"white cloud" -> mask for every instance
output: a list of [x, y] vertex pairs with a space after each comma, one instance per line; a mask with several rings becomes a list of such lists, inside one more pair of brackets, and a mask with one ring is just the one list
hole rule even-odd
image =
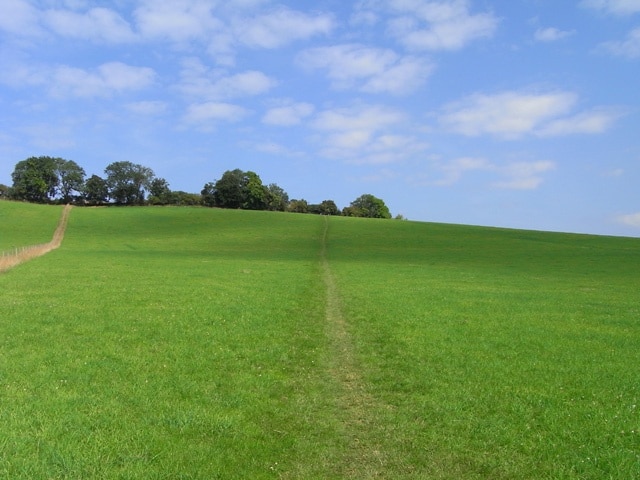
[[197, 59], [188, 59], [183, 62], [183, 68], [181, 74], [182, 79], [178, 87], [185, 94], [207, 100], [222, 100], [257, 95], [267, 92], [278, 83], [260, 71], [246, 71], [231, 75], [222, 70], [210, 70]]
[[242, 107], [228, 103], [216, 102], [207, 102], [190, 105], [184, 117], [185, 124], [207, 124], [221, 122], [238, 122], [247, 116], [250, 112]]
[[619, 109], [602, 107], [583, 112], [572, 112], [578, 100], [578, 96], [570, 92], [527, 93], [508, 91], [492, 95], [476, 94], [445, 106], [439, 120], [442, 126], [447, 130], [467, 136], [492, 135], [508, 139], [516, 139], [526, 135], [549, 136], [557, 136], [575, 134], [599, 134], [609, 129], [615, 120], [624, 113]]
[[411, 93], [424, 83], [432, 70], [432, 66], [424, 60], [414, 57], [401, 57], [390, 49], [372, 48], [357, 44], [346, 44], [333, 46], [309, 49], [301, 53], [298, 57], [298, 63], [306, 69], [326, 69], [333, 86], [338, 89], [355, 88], [368, 93], [389, 93], [401, 95]]
[[155, 78], [155, 73], [151, 68], [130, 66], [120, 62], [110, 62], [100, 66], [93, 72], [69, 66], [63, 66], [56, 68], [52, 75], [51, 93], [57, 96], [97, 97], [105, 96], [130, 90], [139, 90], [152, 84]]
[[322, 146], [320, 153], [325, 157], [345, 160], [351, 163], [364, 164], [376, 164], [389, 163], [401, 161], [427, 148], [427, 144], [412, 136], [406, 134], [405, 115], [398, 111], [386, 107], [374, 105], [362, 105], [350, 108], [327, 110], [320, 112], [312, 123], [313, 127], [321, 133], [318, 141]]
[[631, 31], [627, 36], [626, 40], [622, 41], [613, 41], [602, 43], [600, 46], [601, 49], [615, 55], [626, 57], [631, 59], [640, 58], [640, 27]]
[[262, 118], [262, 122], [270, 125], [287, 126], [291, 126], [299, 124], [305, 118], [312, 114], [314, 110], [314, 106], [308, 103], [301, 102], [270, 108]]
[[44, 13], [44, 21], [54, 32], [61, 36], [115, 43], [131, 42], [135, 39], [135, 35], [126, 21], [117, 13], [111, 10], [104, 8], [94, 8], [85, 13], [78, 13], [66, 10], [49, 10]]
[[477, 94], [446, 106], [443, 113], [440, 117], [440, 122], [449, 130], [469, 136], [477, 136], [483, 134], [490, 134], [508, 138], [516, 138], [522, 135], [532, 133], [547, 121], [570, 112], [577, 100], [577, 95], [566, 92], [560, 92], [539, 94], [531, 93], [505, 92], [493, 95]]
[[330, 15], [324, 14], [310, 15], [283, 7], [275, 11], [250, 18], [237, 18], [233, 23], [233, 29], [239, 42], [251, 47], [268, 48], [274, 48], [283, 46], [297, 40], [307, 39], [317, 35], [325, 35], [331, 32], [335, 25], [334, 18]]
[[39, 18], [39, 12], [28, 0], [3, 0], [0, 4], [0, 29], [13, 34], [22, 35], [31, 35], [40, 33]]
[[582, 5], [586, 7], [595, 9], [618, 15], [630, 15], [640, 12], [640, 0], [583, 0]]
[[573, 35], [576, 31], [563, 31], [553, 27], [547, 28], [541, 28], [537, 30], [534, 35], [535, 40], [541, 42], [554, 42]]
[[504, 180], [495, 183], [492, 185], [498, 188], [522, 190], [529, 190], [536, 189], [544, 180], [541, 174], [553, 170], [556, 166], [554, 162], [548, 161], [539, 161], [535, 162], [516, 162], [499, 169], [500, 173], [508, 178]]
[[389, 33], [408, 48], [419, 50], [454, 50], [461, 49], [474, 40], [492, 36], [498, 26], [498, 20], [492, 13], [482, 13], [474, 14], [470, 12], [468, 0], [437, 1], [391, 0], [389, 4], [392, 10], [400, 15], [389, 22]]
[[541, 174], [555, 169], [555, 163], [549, 161], [519, 162], [512, 162], [505, 165], [498, 165], [480, 157], [460, 157], [444, 163], [437, 162], [435, 168], [443, 174], [442, 178], [430, 184], [445, 187], [454, 185], [467, 175], [473, 172], [483, 172], [501, 177], [501, 180], [490, 183], [491, 187], [503, 189], [530, 190], [538, 188], [544, 180]]
[[165, 38], [175, 42], [185, 42], [198, 38], [203, 39], [212, 31], [224, 27], [223, 23], [212, 15], [213, 3], [209, 1], [197, 0], [173, 0], [169, 2], [162, 2], [154, 0], [144, 0], [134, 13], [138, 29], [145, 38]]
[[640, 228], [640, 212], [637, 213], [622, 215], [617, 218], [618, 222], [624, 225], [633, 227]]
[[615, 120], [621, 116], [623, 112], [619, 109], [609, 108], [602, 108], [577, 114], [570, 117], [558, 119], [550, 122], [545, 125], [536, 132], [539, 136], [559, 136], [575, 134], [598, 134], [607, 131], [615, 121]]

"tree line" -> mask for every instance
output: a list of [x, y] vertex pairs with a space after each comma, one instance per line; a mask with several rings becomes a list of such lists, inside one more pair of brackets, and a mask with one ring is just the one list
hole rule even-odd
[[255, 210], [285, 211], [289, 212], [376, 218], [392, 218], [383, 200], [371, 194], [362, 194], [341, 211], [333, 200], [325, 200], [318, 204], [309, 203], [303, 199], [290, 199], [286, 191], [275, 183], [264, 185], [258, 173], [237, 169], [225, 171], [219, 179], [205, 184], [200, 194], [171, 190], [167, 180], [156, 176], [150, 168], [127, 161], [113, 162], [104, 169], [104, 178], [94, 174], [88, 178], [84, 169], [74, 161], [46, 156], [27, 158], [17, 163], [12, 174], [12, 186], [0, 185], [0, 198], [40, 203], [58, 203], [95, 206], [100, 205], [174, 205], [191, 206], [198, 205], [221, 208]]

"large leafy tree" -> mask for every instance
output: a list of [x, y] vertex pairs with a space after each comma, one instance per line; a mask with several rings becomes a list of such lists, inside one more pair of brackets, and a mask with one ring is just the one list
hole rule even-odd
[[112, 163], [105, 168], [106, 180], [109, 190], [109, 195], [117, 204], [128, 205], [143, 204], [145, 197], [145, 190], [148, 189], [155, 176], [151, 169], [138, 164], [126, 161], [121, 161]]
[[276, 184], [272, 183], [266, 187], [267, 209], [273, 211], [285, 211], [288, 205], [289, 201], [289, 197], [285, 190]]
[[347, 216], [390, 219], [391, 215], [388, 208], [382, 199], [376, 197], [370, 194], [363, 194], [351, 203], [349, 207], [347, 207], [343, 210], [343, 214]]
[[245, 173], [243, 193], [243, 203], [242, 208], [250, 210], [264, 210], [268, 208], [268, 193], [260, 178], [255, 172], [247, 171]]
[[101, 204], [107, 202], [109, 191], [106, 180], [96, 175], [92, 175], [85, 183], [84, 190], [84, 197], [88, 203], [95, 205]]
[[62, 160], [46, 156], [31, 157], [16, 164], [12, 174], [13, 186], [12, 190], [14, 198], [37, 203], [45, 203], [53, 199], [56, 194], [59, 181], [57, 170], [58, 162]]
[[172, 193], [170, 189], [169, 184], [166, 179], [162, 178], [156, 178], [151, 181], [149, 188], [149, 203], [156, 205], [167, 205], [173, 203]]
[[56, 169], [55, 170], [58, 177], [59, 193], [64, 203], [69, 203], [72, 199], [71, 193], [75, 191], [79, 193], [83, 190], [85, 175], [85, 171], [75, 161], [58, 158], [55, 159], [56, 165]]
[[223, 208], [238, 209], [264, 210], [270, 207], [271, 196], [268, 188], [264, 186], [260, 178], [255, 172], [249, 171], [245, 172], [239, 169], [227, 170], [218, 181], [206, 183], [202, 191], [202, 200], [204, 205]]
[[245, 172], [239, 169], [226, 171], [219, 180], [216, 181], [211, 190], [211, 194], [213, 201], [213, 206], [224, 208], [238, 209], [243, 207], [245, 194], [246, 179]]

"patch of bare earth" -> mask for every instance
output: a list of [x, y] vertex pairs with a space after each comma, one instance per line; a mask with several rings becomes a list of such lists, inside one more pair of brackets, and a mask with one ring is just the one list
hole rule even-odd
[[326, 331], [332, 347], [331, 374], [339, 388], [336, 397], [342, 413], [340, 418], [349, 447], [336, 464], [341, 478], [384, 478], [385, 455], [374, 433], [379, 430], [376, 424], [374, 411], [378, 408], [375, 400], [367, 391], [357, 362], [352, 338], [348, 330], [346, 321], [341, 310], [338, 287], [332, 274], [326, 253], [329, 220], [325, 218], [325, 229], [323, 234], [321, 255], [323, 278], [326, 290]]
[[71, 208], [71, 205], [65, 205], [60, 219], [51, 241], [47, 243], [19, 248], [12, 252], [4, 253], [0, 256], [0, 272], [3, 272], [29, 260], [46, 254], [60, 246], [63, 240]]

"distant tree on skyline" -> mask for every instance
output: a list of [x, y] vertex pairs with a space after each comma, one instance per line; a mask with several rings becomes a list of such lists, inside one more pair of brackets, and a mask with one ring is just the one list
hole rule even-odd
[[363, 194], [352, 202], [349, 207], [345, 207], [343, 210], [343, 215], [356, 217], [377, 218], [390, 219], [391, 215], [388, 208], [382, 199], [378, 198], [371, 194]]
[[290, 199], [286, 191], [275, 183], [264, 185], [256, 172], [237, 169], [225, 171], [220, 179], [206, 183], [199, 194], [180, 191], [172, 192], [165, 178], [157, 178], [150, 168], [127, 161], [120, 161], [109, 164], [104, 170], [106, 178], [94, 175], [85, 180], [85, 171], [75, 161], [43, 156], [31, 157], [16, 164], [12, 176], [13, 186], [0, 185], [0, 199], [8, 198], [39, 203], [58, 201], [70, 202], [81, 200], [90, 205], [113, 203], [117, 205], [200, 205], [223, 208], [280, 211], [329, 215], [338, 215], [377, 218], [392, 218], [383, 200], [370, 194], [363, 194], [341, 211], [333, 200], [324, 200], [318, 204], [310, 204], [304, 199]]
[[117, 204], [126, 205], [140, 205], [144, 204], [145, 196], [145, 190], [149, 189], [151, 183], [155, 176], [152, 170], [147, 167], [127, 161], [113, 162], [105, 168], [106, 182], [109, 189], [109, 197], [114, 200]]

